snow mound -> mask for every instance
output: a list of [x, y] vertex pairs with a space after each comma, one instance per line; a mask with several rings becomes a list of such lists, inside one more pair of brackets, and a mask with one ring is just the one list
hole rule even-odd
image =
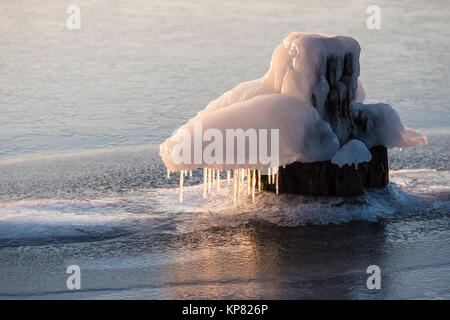
[[336, 154], [332, 157], [331, 162], [341, 167], [345, 165], [350, 165], [355, 164], [357, 169], [359, 163], [366, 162], [370, 161], [372, 157], [370, 152], [365, 145], [360, 140], [352, 139], [340, 148]]

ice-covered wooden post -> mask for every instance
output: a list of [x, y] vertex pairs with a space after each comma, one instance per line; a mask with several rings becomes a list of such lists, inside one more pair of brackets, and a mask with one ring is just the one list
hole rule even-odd
[[[310, 101], [324, 120], [328, 122], [338, 138], [341, 146], [367, 130], [367, 120], [354, 113], [353, 108], [357, 94], [359, 71], [359, 58], [360, 48], [356, 40], [346, 37], [340, 39], [333, 37], [326, 37], [321, 39], [324, 46], [315, 46], [316, 52], [300, 52], [299, 59], [319, 59], [318, 67], [315, 71], [316, 81], [311, 92]], [[334, 164], [330, 160], [309, 163], [295, 162], [279, 169], [279, 192], [312, 195], [332, 195], [347, 196], [363, 194], [363, 187], [382, 187], [387, 185], [389, 180], [387, 149], [382, 146], [377, 146], [370, 149], [372, 160], [368, 162], [360, 163], [358, 167], [346, 165], [341, 168]], [[275, 185], [269, 184], [267, 176], [263, 176], [262, 181], [266, 190], [275, 190]], [[306, 65], [308, 61], [301, 62]], [[317, 52], [317, 47], [322, 49]], [[302, 48], [308, 48], [307, 44]]]
[[[269, 70], [262, 78], [243, 82], [209, 103], [207, 107], [186, 123], [175, 134], [164, 141], [160, 147], [160, 155], [167, 169], [173, 172], [204, 168], [204, 197], [211, 189], [211, 170], [233, 170], [234, 202], [239, 199], [238, 187], [240, 181], [252, 171], [266, 167], [282, 166], [271, 185], [262, 171], [263, 189], [289, 193], [316, 195], [337, 195], [348, 196], [362, 194], [364, 187], [381, 187], [389, 184], [387, 148], [427, 145], [426, 136], [403, 125], [397, 112], [387, 103], [363, 104], [364, 95], [359, 82], [360, 67], [359, 63], [360, 47], [357, 41], [350, 37], [292, 32], [275, 48]], [[196, 139], [199, 133], [209, 131], [213, 139]], [[231, 137], [232, 147], [228, 149], [228, 129], [236, 134]], [[260, 139], [270, 132], [268, 140]], [[247, 193], [252, 189], [248, 181]], [[263, 155], [270, 149], [271, 156]], [[241, 143], [233, 144], [239, 138]], [[180, 193], [184, 190], [180, 184]]]

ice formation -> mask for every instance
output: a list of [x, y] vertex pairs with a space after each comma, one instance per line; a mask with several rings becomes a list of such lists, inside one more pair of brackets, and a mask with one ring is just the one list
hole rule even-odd
[[[247, 178], [248, 184], [247, 193], [254, 192], [257, 179], [260, 190], [260, 168], [271, 167], [261, 156], [260, 149], [278, 152], [275, 168], [297, 161], [312, 162], [333, 159], [334, 163], [341, 165], [370, 160], [368, 149], [373, 146], [400, 147], [422, 145], [428, 143], [424, 135], [403, 126], [397, 113], [387, 104], [364, 105], [365, 92], [359, 78], [359, 61], [360, 47], [357, 41], [350, 37], [315, 34], [291, 33], [275, 48], [269, 70], [262, 78], [242, 83], [209, 103], [207, 107], [181, 127], [160, 146], [160, 155], [169, 171], [180, 171], [180, 202], [182, 198], [183, 171], [204, 167], [204, 182], [203, 195], [210, 193], [213, 185], [220, 189], [220, 170], [227, 170], [226, 179], [229, 184], [232, 176], [229, 170], [233, 170], [234, 202], [239, 196], [239, 185]], [[228, 129], [278, 130], [279, 150], [273, 150], [273, 135], [262, 141], [258, 139], [258, 153], [252, 153], [253, 146], [249, 143], [245, 146], [244, 161], [239, 161], [238, 151], [233, 150], [232, 162], [226, 161], [227, 154], [226, 143], [217, 136], [225, 137]], [[344, 106], [340, 110], [330, 112], [328, 103], [333, 100]], [[199, 138], [195, 135], [201, 135], [210, 129], [217, 134]], [[275, 173], [268, 181], [276, 184], [278, 177]], [[180, 154], [180, 145], [185, 147]], [[198, 150], [202, 156], [198, 158]]]
[[[247, 100], [256, 96], [274, 93], [291, 96], [312, 104], [313, 94], [317, 101], [316, 108], [321, 116], [325, 118], [324, 105], [328, 92], [328, 84], [325, 78], [326, 64], [326, 59], [328, 55], [339, 56], [351, 51], [355, 57], [352, 62], [355, 70], [353, 81], [357, 82], [359, 74], [359, 58], [360, 46], [352, 37], [332, 36], [321, 34], [292, 33], [281, 42], [276, 48], [272, 56], [271, 66], [266, 74], [260, 79], [244, 82], [210, 103], [200, 114], [213, 111], [230, 105], [239, 101]], [[342, 74], [344, 67], [342, 63], [337, 66], [337, 75]], [[357, 96], [364, 97], [364, 90]]]
[[[178, 150], [176, 146], [183, 142], [187, 144], [188, 150], [194, 150], [196, 141], [201, 140], [202, 155], [209, 152], [208, 146], [214, 142], [202, 139], [196, 136], [195, 129], [196, 124], [201, 125], [204, 132], [212, 128], [219, 131], [221, 137], [226, 137], [226, 129], [233, 128], [246, 129], [255, 129], [259, 134], [263, 128], [269, 133], [271, 129], [278, 129], [279, 147], [278, 165], [285, 165], [295, 161], [310, 162], [328, 160], [336, 153], [339, 147], [339, 143], [329, 124], [321, 119], [316, 109], [309, 104], [296, 98], [279, 94], [270, 94], [262, 96], [258, 96], [248, 100], [235, 103], [225, 108], [218, 109], [213, 112], [201, 113], [190, 120], [178, 130], [176, 134], [162, 143], [160, 154], [167, 168], [172, 171], [192, 169], [205, 166], [217, 169], [226, 169], [243, 168], [260, 169], [268, 166], [259, 155], [253, 165], [248, 157], [244, 163], [238, 163], [238, 152], [234, 152], [234, 161], [226, 163], [226, 148], [225, 141], [221, 141], [217, 147], [221, 152], [222, 156], [211, 157], [217, 160], [213, 163], [195, 161], [195, 153], [191, 152], [182, 162], [175, 161]], [[252, 147], [249, 143], [245, 143], [245, 155], [249, 155]], [[272, 151], [271, 137], [267, 136], [267, 150]], [[258, 144], [263, 141], [259, 139]]]
[[335, 155], [331, 158], [331, 162], [341, 167], [345, 165], [350, 165], [355, 164], [357, 169], [359, 163], [363, 162], [367, 162], [371, 160], [371, 154], [364, 143], [356, 139], [352, 139], [342, 146]]
[[398, 114], [390, 105], [381, 103], [377, 104], [364, 104], [356, 103], [353, 108], [353, 119], [358, 125], [359, 130], [356, 134], [360, 140], [364, 142], [367, 148], [379, 145], [389, 148], [396, 147], [422, 146], [427, 144], [427, 139], [425, 135], [421, 133], [405, 127], [402, 123]]

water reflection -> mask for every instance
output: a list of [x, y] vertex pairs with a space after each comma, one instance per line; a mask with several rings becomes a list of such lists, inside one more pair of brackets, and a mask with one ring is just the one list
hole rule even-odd
[[[161, 298], [200, 298], [232, 299], [247, 298], [276, 299], [316, 298], [357, 298], [364, 292], [378, 298], [383, 292], [368, 293], [366, 268], [372, 264], [383, 264], [386, 254], [383, 244], [385, 240], [384, 225], [380, 223], [358, 222], [341, 225], [317, 226], [308, 226], [293, 228], [281, 227], [255, 221], [237, 227], [222, 229], [212, 229], [167, 239], [178, 258], [167, 264], [160, 272]], [[389, 290], [387, 282], [382, 292]]]

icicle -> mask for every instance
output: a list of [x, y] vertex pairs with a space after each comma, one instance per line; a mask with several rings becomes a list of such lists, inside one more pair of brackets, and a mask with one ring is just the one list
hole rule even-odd
[[210, 168], [208, 168], [208, 194], [211, 194], [211, 188], [212, 178], [211, 173], [212, 175], [212, 169]]
[[207, 172], [208, 172], [206, 167], [204, 168], [203, 169], [203, 198], [206, 198], [207, 188]]
[[276, 180], [275, 185], [276, 193], [278, 196], [279, 190], [279, 172], [278, 170], [275, 177]]
[[250, 169], [245, 170], [247, 171], [247, 195], [250, 195], [251, 187], [251, 182]]
[[273, 167], [271, 173], [272, 171], [272, 184], [276, 183], [275, 182], [275, 177], [277, 169], [276, 167]]
[[262, 188], [261, 183], [261, 172], [262, 171], [258, 170], [258, 184], [259, 190], [260, 192]]
[[237, 201], [237, 185], [238, 181], [237, 170], [235, 169], [233, 169], [233, 202], [234, 206], [236, 205]]
[[168, 170], [167, 168], [167, 179], [170, 179], [171, 170]]
[[188, 177], [187, 176], [187, 170], [183, 170], [184, 172], [184, 176]]
[[182, 203], [183, 199], [183, 183], [184, 173], [182, 169], [180, 172], [179, 190], [179, 203]]
[[192, 170], [189, 170], [189, 176], [192, 177]]
[[221, 192], [220, 191], [220, 170], [217, 170], [217, 176], [216, 181], [217, 193]]
[[271, 184], [271, 169], [269, 166], [268, 171], [268, 184]]
[[237, 201], [239, 201], [240, 187], [241, 182], [243, 173], [243, 169], [238, 169], [237, 176], [238, 174], [237, 181]]
[[251, 178], [252, 177], [251, 181], [252, 183], [252, 202], [255, 203], [255, 192], [256, 176], [256, 172], [254, 169], [252, 172]]
[[231, 179], [230, 175], [231, 176], [230, 170], [227, 170], [227, 174], [226, 172], [227, 176], [227, 185], [231, 184], [230, 183], [230, 177]]
[[214, 169], [212, 169], [212, 187], [214, 187], [215, 183], [216, 178], [215, 180], [215, 178], [216, 170]]

